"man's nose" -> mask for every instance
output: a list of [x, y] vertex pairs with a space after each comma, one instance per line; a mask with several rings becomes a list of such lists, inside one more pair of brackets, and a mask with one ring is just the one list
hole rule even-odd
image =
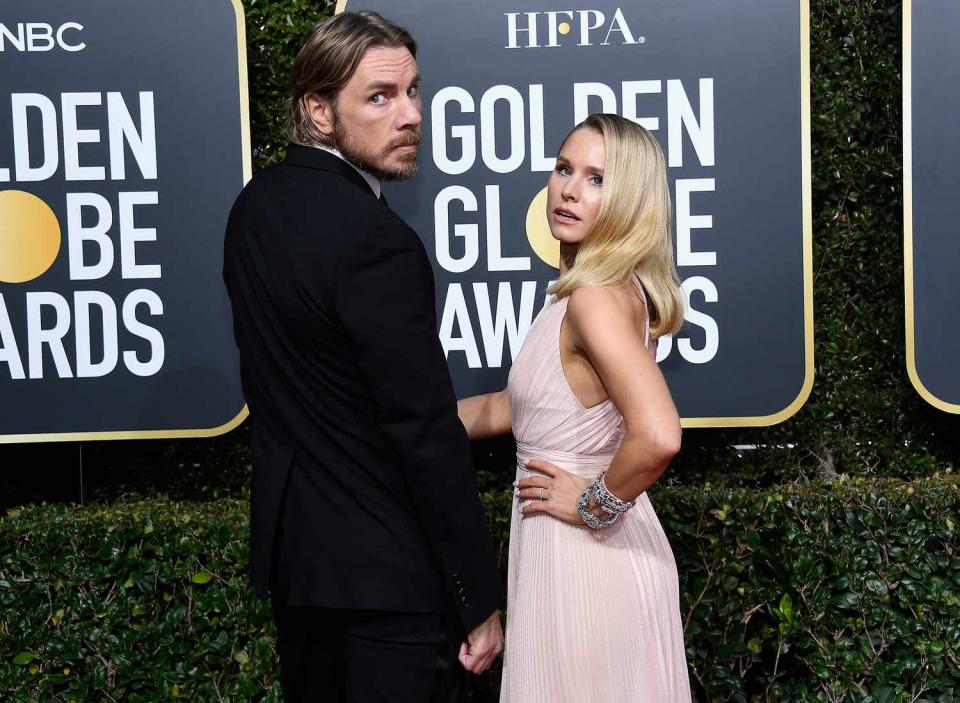
[[417, 98], [405, 97], [401, 114], [401, 120], [400, 129], [413, 128], [419, 127], [422, 121], [421, 104]]

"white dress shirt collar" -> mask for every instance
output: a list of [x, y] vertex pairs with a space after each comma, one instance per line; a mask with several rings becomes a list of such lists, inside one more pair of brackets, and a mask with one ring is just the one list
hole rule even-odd
[[330, 153], [336, 156], [347, 163], [353, 168], [362, 176], [378, 199], [381, 197], [381, 185], [380, 181], [366, 171], [357, 167], [345, 158], [338, 149], [324, 145], [316, 144], [315, 147]]

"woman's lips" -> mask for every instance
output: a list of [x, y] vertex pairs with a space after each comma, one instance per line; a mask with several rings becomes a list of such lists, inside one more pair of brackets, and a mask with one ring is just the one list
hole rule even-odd
[[554, 221], [560, 224], [566, 224], [568, 225], [577, 223], [581, 220], [571, 212], [563, 208], [556, 208], [553, 212], [553, 217]]

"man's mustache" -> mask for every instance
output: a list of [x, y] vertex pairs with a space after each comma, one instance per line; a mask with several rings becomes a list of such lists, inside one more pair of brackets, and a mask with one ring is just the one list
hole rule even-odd
[[388, 148], [390, 150], [405, 146], [418, 146], [421, 142], [421, 138], [419, 132], [410, 131], [399, 137], [395, 140], [391, 142]]

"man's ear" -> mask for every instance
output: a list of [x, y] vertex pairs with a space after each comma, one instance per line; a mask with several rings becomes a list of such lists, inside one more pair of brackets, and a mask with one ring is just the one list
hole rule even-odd
[[319, 131], [325, 135], [333, 135], [335, 124], [335, 113], [333, 104], [331, 100], [312, 93], [307, 93], [302, 99], [308, 113]]

